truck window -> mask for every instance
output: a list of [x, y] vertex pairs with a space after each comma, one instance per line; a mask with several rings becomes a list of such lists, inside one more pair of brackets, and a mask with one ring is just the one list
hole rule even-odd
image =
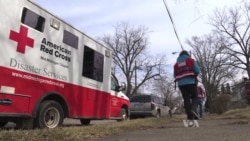
[[119, 91], [118, 88], [119, 88], [119, 84], [117, 79], [112, 75], [111, 80], [111, 90], [115, 91]]
[[113, 79], [112, 77], [111, 82], [111, 90], [117, 91], [116, 90], [117, 84], [116, 83]]
[[42, 32], [44, 31], [45, 19], [45, 18], [41, 16], [26, 8], [23, 8], [21, 20], [22, 23], [29, 26], [30, 27], [39, 31]]
[[100, 82], [103, 82], [103, 71], [104, 57], [105, 56], [98, 52], [97, 52], [90, 48], [86, 46], [84, 48], [83, 65], [83, 70], [82, 75], [91, 79], [93, 79]]
[[78, 47], [78, 42], [79, 38], [75, 35], [68, 31], [64, 30], [63, 39], [63, 43], [64, 43], [72, 47], [77, 49]]

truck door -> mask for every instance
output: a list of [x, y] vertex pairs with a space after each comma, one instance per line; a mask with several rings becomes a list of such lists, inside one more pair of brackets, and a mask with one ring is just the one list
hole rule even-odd
[[119, 116], [121, 103], [122, 92], [119, 91], [119, 85], [117, 80], [113, 77], [111, 77], [111, 106], [110, 104], [111, 108], [111, 117], [115, 117]]

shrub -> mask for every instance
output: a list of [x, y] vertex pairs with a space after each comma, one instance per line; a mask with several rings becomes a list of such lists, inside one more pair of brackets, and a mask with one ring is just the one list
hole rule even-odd
[[248, 105], [246, 100], [241, 100], [237, 101], [231, 102], [230, 107], [230, 109], [237, 109], [242, 108], [246, 108]]
[[214, 105], [215, 111], [217, 114], [221, 114], [229, 110], [231, 99], [231, 95], [225, 94], [218, 96], [215, 98]]

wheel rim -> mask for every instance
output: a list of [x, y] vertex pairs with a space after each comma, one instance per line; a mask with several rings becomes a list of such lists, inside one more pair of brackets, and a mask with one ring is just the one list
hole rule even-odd
[[127, 111], [123, 110], [122, 114], [121, 117], [122, 115], [122, 120], [127, 120], [127, 116], [128, 117], [126, 112]]
[[59, 111], [55, 108], [52, 107], [50, 108], [46, 111], [44, 118], [44, 121], [45, 125], [49, 128], [53, 128], [57, 127], [60, 121], [60, 115]]
[[125, 113], [123, 113], [122, 118], [124, 120], [128, 119], [127, 118], [127, 114]]

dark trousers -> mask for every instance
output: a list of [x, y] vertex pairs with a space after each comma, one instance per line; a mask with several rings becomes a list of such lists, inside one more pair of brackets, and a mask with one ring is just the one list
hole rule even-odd
[[180, 91], [181, 91], [184, 102], [184, 107], [187, 115], [187, 119], [190, 120], [191, 120], [195, 119], [195, 115], [194, 117], [192, 110], [193, 111], [197, 113], [198, 100], [197, 93], [197, 85], [195, 84], [191, 84], [187, 85], [179, 86]]

